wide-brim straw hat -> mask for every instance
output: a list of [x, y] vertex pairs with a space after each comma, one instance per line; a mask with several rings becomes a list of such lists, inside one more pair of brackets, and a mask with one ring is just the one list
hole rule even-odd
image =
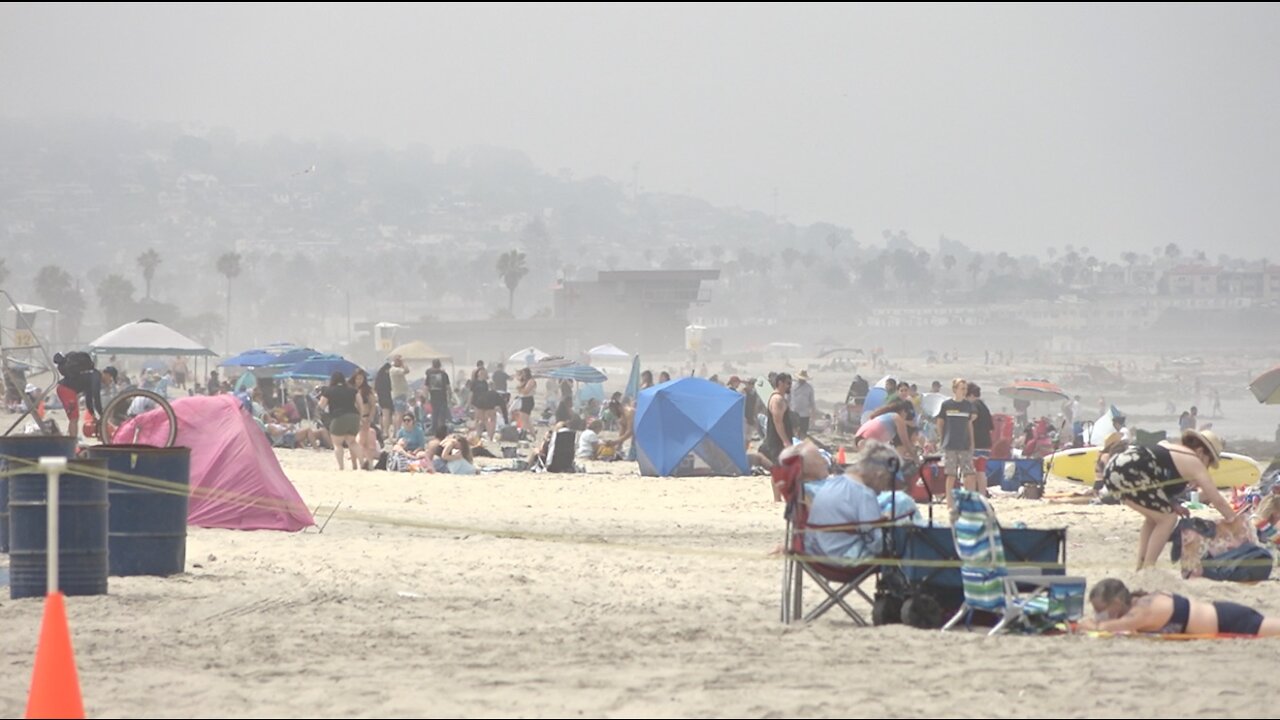
[[1189, 429], [1183, 432], [1181, 438], [1184, 446], [1189, 439], [1194, 439], [1202, 446], [1208, 449], [1213, 458], [1209, 466], [1211, 468], [1217, 468], [1224, 448], [1224, 443], [1218, 434], [1211, 430], [1200, 431]]

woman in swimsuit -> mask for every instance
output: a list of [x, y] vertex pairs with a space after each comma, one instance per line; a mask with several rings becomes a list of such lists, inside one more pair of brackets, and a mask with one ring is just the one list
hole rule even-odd
[[1221, 634], [1260, 637], [1280, 636], [1280, 618], [1268, 618], [1249, 607], [1229, 602], [1205, 602], [1170, 593], [1147, 594], [1142, 592], [1131, 592], [1119, 579], [1109, 578], [1096, 583], [1088, 597], [1096, 615], [1095, 619], [1080, 622], [1083, 629], [1123, 632], [1142, 632], [1166, 634], [1215, 635]]
[[[352, 375], [350, 383], [356, 390], [359, 400], [358, 406], [360, 418], [360, 426], [357, 438], [364, 459], [362, 467], [366, 470], [372, 470], [379, 452], [379, 446], [376, 432], [373, 426], [374, 415], [377, 409], [376, 394], [365, 370], [357, 369]], [[356, 463], [356, 456], [353, 452], [352, 457], [353, 467]]]
[[535, 407], [536, 380], [532, 376], [531, 371], [527, 368], [522, 368], [517, 374], [518, 385], [516, 394], [519, 401], [519, 405], [515, 415], [517, 425], [523, 434], [527, 433], [532, 427], [531, 415]]
[[1221, 439], [1211, 431], [1188, 430], [1183, 432], [1180, 443], [1163, 441], [1151, 447], [1130, 446], [1112, 456], [1103, 470], [1103, 480], [1107, 489], [1144, 517], [1138, 545], [1138, 569], [1156, 564], [1177, 523], [1179, 515], [1186, 512], [1175, 498], [1188, 489], [1198, 489], [1204, 498], [1230, 522], [1237, 519], [1233, 509], [1217, 489], [1208, 472], [1208, 468], [1217, 467], [1223, 446]]

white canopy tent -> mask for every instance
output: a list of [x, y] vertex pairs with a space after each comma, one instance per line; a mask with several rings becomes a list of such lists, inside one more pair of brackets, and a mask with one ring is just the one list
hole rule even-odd
[[528, 357], [532, 354], [534, 364], [552, 356], [552, 355], [531, 346], [514, 352], [507, 360], [507, 363], [519, 367], [529, 366]]
[[587, 354], [593, 359], [598, 358], [608, 360], [630, 360], [631, 354], [623, 350], [612, 344], [603, 344], [590, 349]]
[[88, 351], [97, 354], [138, 355], [171, 355], [213, 357], [217, 353], [157, 321], [144, 319], [123, 325], [97, 338], [89, 344]]

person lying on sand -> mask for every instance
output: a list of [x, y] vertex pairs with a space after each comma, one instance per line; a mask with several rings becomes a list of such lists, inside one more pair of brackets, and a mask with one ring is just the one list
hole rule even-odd
[[1264, 637], [1280, 636], [1280, 618], [1268, 618], [1251, 608], [1231, 602], [1205, 602], [1170, 593], [1149, 594], [1138, 591], [1132, 592], [1119, 579], [1109, 578], [1098, 582], [1090, 592], [1089, 600], [1096, 614], [1095, 619], [1085, 619], [1080, 624], [1080, 629], [1120, 632], [1140, 632], [1166, 634], [1216, 635], [1225, 634]]

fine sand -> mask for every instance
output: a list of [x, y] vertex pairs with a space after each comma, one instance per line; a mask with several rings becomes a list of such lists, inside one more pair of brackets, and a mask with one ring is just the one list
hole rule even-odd
[[[978, 633], [856, 627], [836, 611], [808, 626], [784, 627], [778, 622], [781, 561], [768, 553], [782, 538], [782, 515], [761, 477], [698, 479], [640, 478], [633, 463], [593, 464], [585, 475], [498, 474], [475, 477], [335, 471], [331, 453], [283, 451], [284, 467], [309, 505], [341, 506], [322, 534], [190, 529], [186, 573], [172, 578], [113, 578], [107, 596], [68, 598], [68, 608], [86, 709], [92, 717], [517, 716], [998, 716], [1273, 716], [1267, 679], [1280, 672], [1280, 646], [1273, 640], [1179, 642], [1068, 636], [987, 638]], [[1004, 523], [1069, 527], [1069, 570], [1093, 581], [1113, 574], [1146, 590], [1173, 589], [1198, 597], [1239, 601], [1280, 615], [1275, 582], [1249, 586], [1181, 580], [1174, 568], [1135, 573], [1132, 568], [1139, 518], [1126, 509], [1001, 498], [994, 501]], [[0, 716], [23, 713], [42, 608], [40, 599], [12, 601], [0, 595]]]

